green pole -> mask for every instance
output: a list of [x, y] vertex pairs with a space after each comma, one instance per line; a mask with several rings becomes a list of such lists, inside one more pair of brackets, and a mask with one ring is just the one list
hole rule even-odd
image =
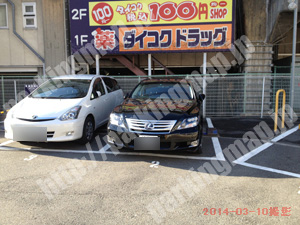
[[[273, 93], [273, 101], [275, 99], [276, 93], [276, 80], [277, 72], [277, 68], [275, 65], [274, 70], [274, 78]], [[274, 111], [274, 102], [272, 107], [273, 109]]]
[[246, 77], [246, 73], [244, 73], [244, 98], [243, 111], [244, 115], [246, 111], [246, 99], [247, 101], [246, 92], [246, 80], [247, 82]]
[[4, 106], [5, 102], [4, 86], [4, 78], [2, 75], [1, 79], [2, 89], [2, 108]]

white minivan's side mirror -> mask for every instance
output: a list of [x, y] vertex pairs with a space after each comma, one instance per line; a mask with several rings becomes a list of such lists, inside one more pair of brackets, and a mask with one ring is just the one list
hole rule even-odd
[[96, 92], [99, 98], [101, 95], [102, 95], [100, 91], [96, 91]]

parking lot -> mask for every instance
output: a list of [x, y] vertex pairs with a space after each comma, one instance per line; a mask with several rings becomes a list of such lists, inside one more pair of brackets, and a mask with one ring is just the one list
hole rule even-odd
[[[263, 138], [259, 133], [255, 133], [259, 138], [260, 144], [255, 140], [248, 142], [254, 146], [249, 152], [242, 151], [238, 143], [244, 142], [246, 132], [255, 132], [255, 127], [263, 121], [273, 130], [272, 119], [261, 120], [257, 118], [208, 118], [203, 141], [203, 154], [199, 155], [186, 152], [150, 152], [118, 151], [110, 148], [106, 143], [106, 126], [97, 130], [95, 140], [89, 145], [80, 145], [75, 142], [65, 143], [17, 143], [4, 138], [3, 122], [0, 126], [0, 161], [1, 165], [0, 180], [1, 195], [0, 224], [27, 224], [40, 223], [63, 224], [85, 224], [96, 223], [115, 224], [119, 223], [128, 224], [193, 224], [200, 223], [215, 224], [216, 222], [224, 224], [298, 224], [300, 205], [299, 201], [300, 195], [300, 169], [299, 165], [300, 151], [300, 138], [299, 121], [290, 129], [276, 136]], [[235, 147], [239, 148], [241, 154], [227, 154]]]

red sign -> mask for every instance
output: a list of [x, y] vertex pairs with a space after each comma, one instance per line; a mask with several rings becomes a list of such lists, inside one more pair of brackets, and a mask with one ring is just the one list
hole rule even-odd
[[218, 2], [214, 1], [210, 3], [210, 6], [213, 7], [217, 7], [218, 6]]
[[92, 16], [95, 22], [101, 25], [104, 25], [109, 23], [113, 19], [113, 15], [114, 15], [112, 7], [109, 4], [105, 3], [99, 3], [93, 7], [92, 12]]
[[227, 2], [225, 1], [221, 1], [219, 4], [220, 7], [226, 7], [227, 6]]

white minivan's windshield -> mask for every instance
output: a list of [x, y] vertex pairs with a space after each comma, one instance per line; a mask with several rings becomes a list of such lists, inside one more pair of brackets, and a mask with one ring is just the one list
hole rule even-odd
[[88, 92], [90, 85], [91, 80], [73, 79], [55, 79], [47, 81], [44, 85], [43, 85], [34, 91], [30, 96], [30, 97], [35, 98], [58, 99], [65, 99], [82, 98], [86, 96]]

